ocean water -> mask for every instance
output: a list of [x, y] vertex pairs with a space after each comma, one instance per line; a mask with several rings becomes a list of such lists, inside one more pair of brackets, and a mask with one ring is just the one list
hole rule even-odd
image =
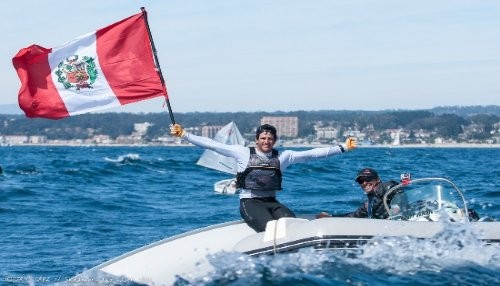
[[[234, 195], [220, 195], [212, 192], [212, 183], [228, 176], [194, 164], [203, 150], [197, 147], [41, 147], [0, 147], [0, 164], [4, 172], [0, 177], [0, 285], [49, 285], [62, 282], [92, 267], [124, 253], [172, 235], [218, 223], [239, 219], [238, 197]], [[416, 241], [409, 238], [397, 240], [376, 240], [355, 258], [329, 253], [317, 253], [306, 249], [297, 253], [272, 256], [243, 258], [233, 253], [222, 253], [209, 258], [217, 271], [192, 284], [201, 285], [475, 285], [500, 285], [500, 248], [494, 247], [486, 248], [465, 230], [449, 229], [431, 241]], [[284, 174], [284, 190], [277, 197], [300, 215], [316, 214], [321, 211], [346, 212], [356, 208], [362, 203], [363, 193], [353, 180], [358, 169], [368, 166], [377, 169], [384, 180], [399, 179], [400, 173], [411, 172], [414, 178], [427, 177], [445, 177], [451, 179], [464, 191], [468, 204], [481, 215], [500, 220], [500, 150], [492, 148], [360, 148], [355, 151], [325, 159], [291, 166]]]

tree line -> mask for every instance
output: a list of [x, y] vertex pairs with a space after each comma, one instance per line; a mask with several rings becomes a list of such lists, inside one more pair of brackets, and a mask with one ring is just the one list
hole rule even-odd
[[[442, 107], [426, 110], [396, 110], [374, 111], [357, 111], [339, 110], [275, 112], [200, 112], [174, 113], [175, 121], [186, 127], [194, 127], [206, 125], [224, 125], [231, 121], [235, 122], [242, 133], [253, 133], [263, 116], [295, 116], [299, 118], [299, 137], [306, 137], [314, 134], [314, 124], [323, 127], [332, 126], [342, 129], [352, 128], [356, 127], [360, 130], [372, 126], [375, 130], [398, 129], [434, 131], [437, 135], [447, 138], [454, 138], [463, 132], [464, 126], [475, 124], [482, 127], [482, 131], [478, 139], [484, 139], [494, 133], [495, 124], [500, 123], [500, 106], [476, 107]], [[121, 135], [130, 135], [134, 130], [134, 123], [148, 122], [153, 124], [148, 130], [146, 139], [156, 138], [169, 134], [170, 116], [166, 113], [106, 113], [84, 114], [57, 120], [34, 118], [27, 118], [22, 115], [0, 115], [0, 135], [36, 135], [45, 136], [50, 140], [56, 140], [85, 139], [98, 134], [105, 134], [114, 139]]]

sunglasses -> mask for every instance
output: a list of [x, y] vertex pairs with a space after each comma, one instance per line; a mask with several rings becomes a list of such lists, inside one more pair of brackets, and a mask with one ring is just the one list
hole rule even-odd
[[370, 182], [374, 180], [376, 178], [360, 178], [357, 180], [358, 184], [362, 185], [362, 184]]

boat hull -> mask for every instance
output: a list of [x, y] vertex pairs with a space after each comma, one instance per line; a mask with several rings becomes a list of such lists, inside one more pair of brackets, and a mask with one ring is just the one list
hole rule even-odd
[[[95, 283], [95, 277], [106, 277], [105, 281], [130, 281], [147, 285], [172, 285], [177, 279], [197, 279], [206, 275], [215, 270], [206, 257], [221, 251], [243, 253], [249, 255], [264, 255], [291, 252], [310, 247], [320, 250], [354, 250], [367, 243], [375, 237], [397, 237], [408, 236], [424, 239], [433, 237], [444, 229], [445, 224], [440, 222], [400, 221], [350, 218], [325, 218], [312, 220], [297, 218], [283, 218], [276, 221], [269, 222], [265, 232], [257, 233], [250, 228], [242, 221], [235, 221], [200, 229], [165, 239], [123, 255], [100, 265], [76, 277], [78, 281], [88, 281], [90, 276]], [[500, 244], [500, 222], [472, 222], [467, 224], [477, 235], [478, 239], [482, 240], [487, 244]], [[464, 223], [451, 223], [462, 225]]]
[[212, 266], [207, 260], [207, 256], [222, 251], [232, 251], [235, 244], [244, 237], [252, 235], [256, 233], [242, 221], [234, 221], [196, 230], [168, 238], [140, 248], [115, 258], [77, 276], [73, 281], [98, 281], [102, 280], [114, 282], [132, 281], [136, 283], [148, 285], [172, 285], [180, 277], [200, 277], [214, 270]]
[[[296, 251], [301, 248], [310, 247], [317, 249], [326, 249], [349, 250], [356, 249], [360, 246], [365, 244], [375, 237], [412, 237], [424, 239], [431, 238], [444, 230], [446, 224], [441, 222], [405, 221], [331, 217], [308, 221], [302, 219], [286, 218], [270, 222], [266, 228], [266, 232], [247, 237], [238, 242], [232, 250], [251, 255], [271, 254]], [[500, 244], [500, 222], [471, 222], [466, 225], [472, 232], [477, 233], [477, 238], [488, 244]], [[465, 224], [446, 222], [450, 224], [460, 226]]]

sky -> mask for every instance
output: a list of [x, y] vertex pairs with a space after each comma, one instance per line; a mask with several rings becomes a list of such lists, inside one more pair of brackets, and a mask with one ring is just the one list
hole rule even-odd
[[[255, 0], [251, 1], [217, 0], [164, 0], [148, 1], [88, 0], [80, 2], [47, 0], [43, 1], [16, 0], [1, 2], [4, 9], [0, 22], [3, 32], [3, 39], [0, 45], [0, 104], [16, 104], [20, 83], [12, 63], [12, 57], [22, 48], [35, 44], [48, 48], [60, 46], [77, 37], [104, 27], [139, 12], [141, 7], [145, 7], [173, 112], [226, 112], [344, 110], [428, 109], [439, 106], [500, 105], [500, 0], [419, 0], [411, 1], [389, 0], [368, 1], [354, 0]], [[129, 112], [162, 112], [167, 110], [162, 97], [106, 111]]]

